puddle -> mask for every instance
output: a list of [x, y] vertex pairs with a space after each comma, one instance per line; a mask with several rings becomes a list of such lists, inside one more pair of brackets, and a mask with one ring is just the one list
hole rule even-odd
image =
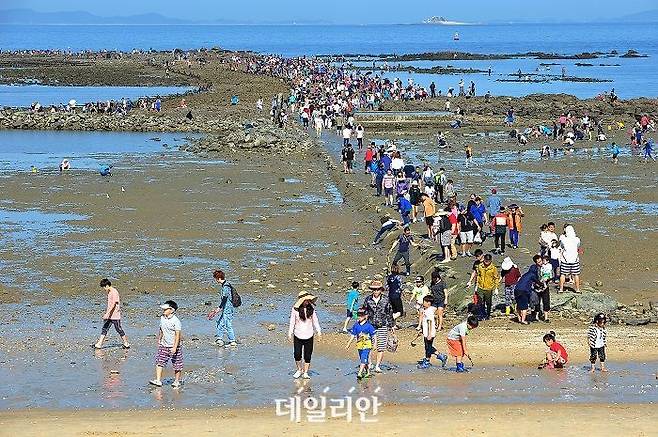
[[[42, 172], [57, 171], [62, 159], [70, 159], [72, 170], [85, 169], [97, 170], [101, 164], [115, 165], [128, 155], [142, 156], [165, 151], [163, 144], [176, 148], [186, 142], [188, 138], [198, 138], [202, 135], [188, 134], [184, 136], [180, 134], [137, 132], [52, 131], [37, 131], [5, 130], [0, 132], [0, 171], [29, 171], [32, 165], [36, 167]], [[178, 154], [190, 157], [182, 152], [167, 151], [167, 155]], [[161, 141], [154, 141], [153, 137], [158, 137]]]
[[86, 216], [68, 213], [61, 213], [45, 212], [38, 210], [31, 210], [21, 211], [0, 209], [0, 222], [4, 227], [0, 241], [4, 240], [5, 247], [9, 242], [24, 244], [35, 244], [38, 238], [49, 240], [52, 234], [62, 235], [72, 233], [81, 233], [88, 232], [88, 229], [68, 223], [74, 221], [84, 221], [89, 218]]

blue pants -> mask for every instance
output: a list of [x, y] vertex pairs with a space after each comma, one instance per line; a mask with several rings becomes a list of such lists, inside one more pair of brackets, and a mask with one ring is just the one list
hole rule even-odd
[[371, 349], [358, 349], [358, 352], [361, 365], [362, 364], [368, 364], [369, 360], [369, 356]]
[[411, 212], [407, 212], [405, 213], [401, 212], [401, 217], [404, 225], [406, 225], [410, 223], [411, 222], [410, 213]]
[[513, 247], [517, 247], [518, 246], [519, 236], [519, 231], [515, 229], [511, 229], [509, 230], [510, 242]]
[[235, 341], [235, 336], [232, 324], [233, 318], [233, 312], [223, 312], [217, 322], [216, 329], [216, 338], [223, 339], [225, 332], [229, 342]]

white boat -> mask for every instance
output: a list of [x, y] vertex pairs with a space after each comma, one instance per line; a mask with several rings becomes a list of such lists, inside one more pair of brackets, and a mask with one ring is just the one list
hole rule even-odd
[[458, 31], [457, 33], [456, 31], [453, 37], [453, 40], [457, 41], [461, 39], [460, 38]]

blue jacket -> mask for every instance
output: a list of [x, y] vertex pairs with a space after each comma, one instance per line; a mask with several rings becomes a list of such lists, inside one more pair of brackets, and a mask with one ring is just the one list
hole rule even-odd
[[403, 196], [402, 195], [399, 199], [399, 212], [404, 215], [404, 214], [408, 214], [412, 210], [412, 206], [410, 202]]
[[481, 224], [484, 220], [485, 206], [481, 203], [479, 207], [475, 204], [472, 205], [470, 211], [472, 215], [479, 224]]
[[486, 200], [486, 209], [489, 215], [493, 217], [494, 216], [500, 211], [500, 207], [502, 206], [502, 202], [501, 198], [494, 194]]
[[528, 293], [532, 291], [534, 284], [539, 283], [539, 271], [537, 266], [538, 265], [534, 264], [529, 267], [528, 271], [524, 274], [520, 278], [516, 285], [516, 290], [524, 291]]

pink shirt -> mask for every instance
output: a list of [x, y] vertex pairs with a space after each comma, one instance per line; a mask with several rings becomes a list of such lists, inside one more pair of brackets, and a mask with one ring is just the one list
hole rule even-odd
[[116, 308], [110, 316], [109, 319], [112, 320], [121, 320], [120, 304], [119, 293], [115, 288], [111, 288], [108, 294], [108, 300], [107, 304], [106, 315], [108, 315], [116, 303]]
[[297, 310], [293, 308], [291, 311], [288, 335], [291, 336], [293, 335], [301, 340], [309, 339], [314, 335], [314, 331], [321, 335], [321, 331], [316, 311], [314, 311], [312, 317], [302, 321]]

